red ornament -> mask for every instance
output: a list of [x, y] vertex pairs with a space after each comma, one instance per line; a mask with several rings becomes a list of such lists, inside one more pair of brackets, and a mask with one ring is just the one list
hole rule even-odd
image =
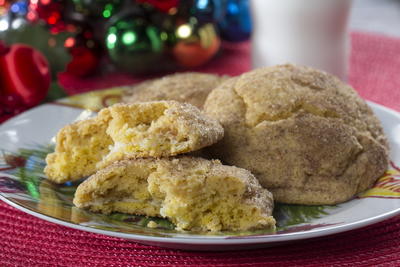
[[30, 46], [19, 44], [15, 44], [8, 48], [4, 44], [0, 42], [0, 102], [2, 102], [3, 112], [11, 113], [9, 109], [14, 110], [14, 113], [19, 111], [19, 110], [39, 104], [46, 97], [50, 84], [50, 75], [49, 66], [44, 56], [39, 52]]
[[147, 3], [153, 6], [163, 12], [167, 12], [171, 10], [170, 9], [174, 8], [178, 8], [177, 7], [179, 3], [179, 0], [137, 0], [137, 2], [142, 3]]
[[71, 52], [72, 60], [67, 64], [66, 72], [76, 76], [82, 77], [87, 76], [91, 74], [95, 71], [97, 67], [99, 62], [99, 58], [94, 51], [86, 47], [81, 46], [71, 48]]

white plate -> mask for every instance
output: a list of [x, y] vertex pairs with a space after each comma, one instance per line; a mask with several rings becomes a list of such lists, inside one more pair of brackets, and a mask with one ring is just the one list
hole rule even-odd
[[83, 110], [72, 106], [82, 106], [97, 109], [118, 101], [121, 90], [114, 89], [97, 93], [86, 94], [65, 99], [56, 104], [48, 104], [37, 107], [10, 120], [0, 126], [0, 164], [0, 198], [15, 208], [45, 220], [80, 230], [133, 240], [143, 243], [175, 248], [207, 250], [222, 250], [274, 245], [284, 242], [334, 234], [358, 228], [384, 220], [400, 213], [400, 172], [395, 166], [400, 166], [400, 116], [397, 112], [373, 103], [368, 103], [380, 119], [390, 142], [392, 164], [387, 174], [378, 180], [375, 186], [352, 200], [335, 206], [315, 206], [277, 205], [275, 214], [278, 224], [278, 231], [274, 234], [260, 231], [254, 232], [232, 232], [213, 235], [203, 233], [179, 232], [173, 230], [172, 224], [163, 219], [152, 219], [158, 221], [160, 227], [155, 229], [145, 227], [149, 219], [145, 217], [120, 214], [107, 216], [80, 210], [72, 206], [72, 199], [76, 184], [55, 185], [47, 181], [43, 173], [44, 157], [52, 149], [51, 140], [59, 129], [79, 117]]

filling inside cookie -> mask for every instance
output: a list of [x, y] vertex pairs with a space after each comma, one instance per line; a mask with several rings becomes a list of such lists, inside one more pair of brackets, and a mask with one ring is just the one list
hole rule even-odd
[[83, 184], [78, 187], [74, 202], [78, 207], [85, 208], [104, 213], [119, 212], [163, 217], [171, 220], [179, 230], [218, 231], [223, 230], [244, 230], [264, 228], [271, 228], [274, 224], [273, 218], [265, 212], [265, 207], [251, 199], [252, 195], [243, 179], [236, 177], [231, 173], [216, 172], [194, 164], [191, 169], [177, 170], [179, 167], [171, 169], [155, 165], [154, 163], [138, 164], [132, 161], [124, 161], [123, 165], [119, 162], [109, 166], [100, 174], [96, 174]]

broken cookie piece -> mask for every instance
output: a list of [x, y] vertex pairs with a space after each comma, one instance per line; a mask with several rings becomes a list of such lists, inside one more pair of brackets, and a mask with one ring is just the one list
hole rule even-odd
[[204, 115], [194, 106], [174, 101], [158, 101], [152, 102], [129, 104], [117, 104], [102, 110], [96, 117], [74, 123], [66, 126], [57, 133], [55, 152], [47, 155], [45, 173], [50, 180], [59, 183], [76, 180], [92, 174], [97, 170], [106, 166], [117, 160], [127, 158], [171, 156], [197, 150], [215, 143], [223, 137], [223, 128], [217, 121]]
[[107, 134], [111, 137], [114, 142], [110, 152], [104, 159], [101, 165], [103, 166], [107, 165], [111, 162], [125, 158], [152, 157], [172, 156], [197, 150], [215, 143], [223, 137], [223, 129], [217, 121], [209, 118], [202, 114], [199, 109], [189, 104], [181, 103], [174, 101], [157, 101], [155, 102], [147, 102], [132, 104], [117, 104], [100, 112], [99, 117], [111, 117], [107, 130]]
[[262, 187], [257, 180], [249, 171], [235, 167], [222, 165], [219, 161], [211, 161], [199, 158], [187, 157], [180, 158], [144, 159], [135, 159], [118, 161], [99, 171], [81, 184], [77, 189], [73, 202], [77, 207], [107, 214], [113, 212], [119, 212], [167, 218], [173, 222], [178, 230], [219, 231], [228, 230], [273, 229], [276, 222], [271, 215], [273, 207], [273, 201], [272, 194]]

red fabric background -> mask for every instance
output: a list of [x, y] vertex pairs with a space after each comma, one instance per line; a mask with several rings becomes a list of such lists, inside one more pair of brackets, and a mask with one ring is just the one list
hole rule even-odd
[[[282, 246], [247, 251], [225, 252], [192, 252], [167, 249], [143, 245], [115, 238], [83, 232], [43, 221], [18, 211], [4, 203], [0, 203], [0, 266], [129, 266], [138, 265], [169, 266], [173, 265], [214, 266], [293, 266], [297, 265], [308, 266], [334, 265], [339, 266], [400, 266], [400, 216], [368, 227], [341, 234], [294, 243], [288, 243]], [[352, 38], [352, 48], [349, 81], [360, 93], [365, 98], [400, 111], [400, 40], [383, 36], [360, 33], [353, 33]], [[248, 43], [227, 47], [222, 56], [198, 71], [221, 73], [234, 75], [250, 69]], [[126, 75], [116, 74], [111, 77], [101, 77], [84, 80], [77, 80], [62, 74], [59, 80], [71, 94], [88, 90], [132, 83], [139, 80]]]

